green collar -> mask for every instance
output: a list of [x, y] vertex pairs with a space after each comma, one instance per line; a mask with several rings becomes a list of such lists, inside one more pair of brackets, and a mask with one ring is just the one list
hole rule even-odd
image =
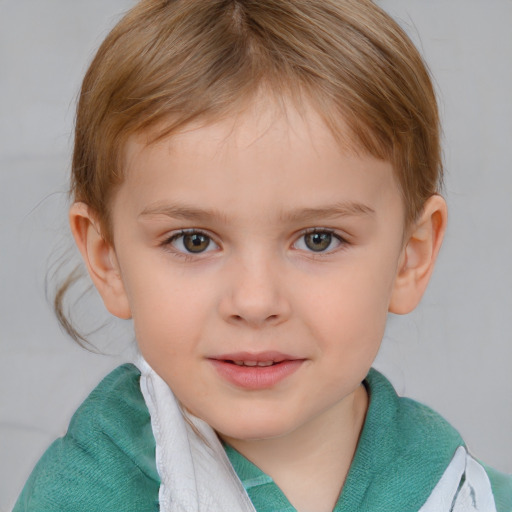
[[[418, 510], [427, 499], [451, 460], [457, 447], [464, 444], [459, 434], [440, 416], [429, 408], [409, 399], [398, 397], [389, 381], [372, 368], [364, 382], [369, 394], [370, 401], [366, 419], [354, 458], [341, 494], [333, 512], [371, 511], [380, 512]], [[271, 478], [230, 446], [226, 446], [227, 454], [255, 507], [258, 512], [294, 512], [294, 508]]]

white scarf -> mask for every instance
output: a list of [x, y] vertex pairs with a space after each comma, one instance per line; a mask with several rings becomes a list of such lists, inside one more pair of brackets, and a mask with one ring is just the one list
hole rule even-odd
[[452, 460], [443, 475], [426, 502], [418, 512], [438, 512], [442, 511], [459, 512], [497, 512], [489, 479], [483, 467], [461, 446], [457, 450]]
[[159, 493], [160, 512], [256, 512], [243, 486], [233, 468], [222, 445], [213, 429], [203, 421], [183, 411], [169, 387], [141, 357], [137, 364], [141, 372], [140, 386], [151, 417], [151, 422], [156, 444], [156, 465], [161, 481]]

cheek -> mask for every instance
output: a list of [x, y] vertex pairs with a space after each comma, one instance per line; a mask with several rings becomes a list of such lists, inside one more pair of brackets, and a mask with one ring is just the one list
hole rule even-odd
[[135, 334], [143, 355], [162, 356], [169, 355], [174, 360], [184, 354], [190, 352], [197, 342], [206, 324], [210, 311], [207, 306], [212, 304], [211, 289], [202, 283], [196, 283], [175, 272], [173, 274], [165, 264], [162, 269], [157, 265], [153, 265], [151, 269], [138, 272], [131, 272], [127, 289], [132, 312]]
[[343, 268], [334, 269], [327, 279], [309, 281], [309, 288], [305, 283], [296, 289], [309, 290], [308, 297], [301, 307], [303, 318], [309, 318], [309, 328], [329, 344], [333, 338], [339, 340], [339, 350], [357, 355], [358, 351], [366, 351], [379, 344], [383, 336], [396, 270], [396, 264], [392, 258], [376, 258], [371, 255], [361, 254], [354, 263]]

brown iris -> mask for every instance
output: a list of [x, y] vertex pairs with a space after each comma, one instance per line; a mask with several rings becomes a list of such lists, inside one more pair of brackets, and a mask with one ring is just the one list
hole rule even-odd
[[187, 251], [191, 253], [200, 253], [206, 250], [210, 244], [211, 239], [207, 236], [199, 233], [192, 233], [183, 235], [183, 244]]
[[320, 252], [326, 250], [330, 245], [332, 241], [332, 234], [327, 232], [315, 232], [304, 235], [304, 240], [307, 247], [311, 250], [316, 252]]

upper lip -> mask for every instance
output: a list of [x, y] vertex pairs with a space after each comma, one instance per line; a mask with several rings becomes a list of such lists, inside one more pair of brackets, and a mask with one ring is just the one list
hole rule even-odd
[[246, 352], [242, 352], [223, 354], [210, 357], [210, 359], [222, 361], [233, 361], [256, 362], [267, 362], [271, 361], [275, 363], [292, 360], [298, 360], [303, 358], [290, 355], [275, 351], [265, 351], [256, 353]]

